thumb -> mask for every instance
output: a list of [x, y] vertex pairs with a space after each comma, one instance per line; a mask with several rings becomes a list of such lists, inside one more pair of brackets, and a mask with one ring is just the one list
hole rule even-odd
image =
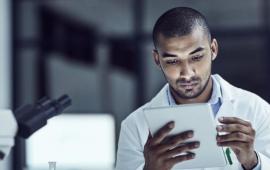
[[148, 137], [146, 143], [147, 146], [150, 142], [152, 138], [151, 132], [149, 130], [148, 135]]

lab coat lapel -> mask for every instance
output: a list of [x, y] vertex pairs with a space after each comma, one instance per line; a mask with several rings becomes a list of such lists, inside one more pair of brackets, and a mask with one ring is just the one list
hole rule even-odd
[[167, 95], [167, 91], [168, 85], [167, 83], [160, 91], [150, 102], [148, 106], [149, 107], [151, 108], [156, 107], [169, 106]]
[[234, 109], [232, 101], [228, 100], [224, 100], [215, 118], [216, 121], [218, 121], [217, 119], [220, 117], [232, 117], [232, 116], [234, 113], [235, 112]]
[[227, 82], [218, 75], [214, 75], [214, 76], [219, 83], [221, 88], [222, 98], [222, 104], [215, 118], [216, 122], [218, 118], [223, 116], [226, 117], [233, 117], [231, 116], [235, 115], [234, 102], [233, 93], [232, 95], [233, 89], [234, 87]]

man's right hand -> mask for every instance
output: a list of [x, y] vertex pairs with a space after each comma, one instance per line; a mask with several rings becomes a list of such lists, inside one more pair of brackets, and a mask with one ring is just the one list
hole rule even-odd
[[150, 133], [147, 141], [144, 147], [144, 153], [145, 163], [144, 170], [170, 170], [175, 164], [188, 160], [193, 159], [195, 158], [195, 154], [191, 152], [190, 151], [199, 147], [200, 143], [198, 141], [190, 142], [185, 141], [193, 137], [193, 131], [189, 131], [183, 132], [174, 136], [168, 136], [170, 131], [174, 128], [174, 122], [170, 122], [163, 127], [152, 137]]

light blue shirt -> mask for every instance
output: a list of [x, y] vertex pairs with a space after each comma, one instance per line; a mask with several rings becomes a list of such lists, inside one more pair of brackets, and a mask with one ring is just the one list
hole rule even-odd
[[[208, 103], [210, 103], [214, 114], [214, 118], [216, 116], [222, 104], [222, 94], [221, 87], [217, 80], [212, 76], [211, 77], [211, 78], [213, 82], [212, 94], [210, 99], [209, 99]], [[176, 103], [170, 91], [169, 85], [166, 91], [167, 95], [168, 103], [170, 106], [176, 105]], [[258, 159], [258, 163], [256, 167], [252, 170], [261, 170], [261, 162], [258, 154], [256, 152]]]

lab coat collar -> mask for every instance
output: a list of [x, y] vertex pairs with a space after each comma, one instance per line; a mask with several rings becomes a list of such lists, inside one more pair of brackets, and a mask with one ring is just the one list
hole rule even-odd
[[216, 74], [212, 76], [216, 77], [215, 78], [219, 83], [221, 87], [221, 89], [222, 97], [223, 101], [229, 101], [234, 102], [235, 98], [233, 97], [235, 93], [235, 89], [233, 88], [237, 88], [233, 86], [223, 79], [220, 75]]
[[169, 103], [167, 99], [166, 89], [169, 87], [168, 82], [160, 91], [149, 103], [149, 107], [158, 107], [169, 106]]

